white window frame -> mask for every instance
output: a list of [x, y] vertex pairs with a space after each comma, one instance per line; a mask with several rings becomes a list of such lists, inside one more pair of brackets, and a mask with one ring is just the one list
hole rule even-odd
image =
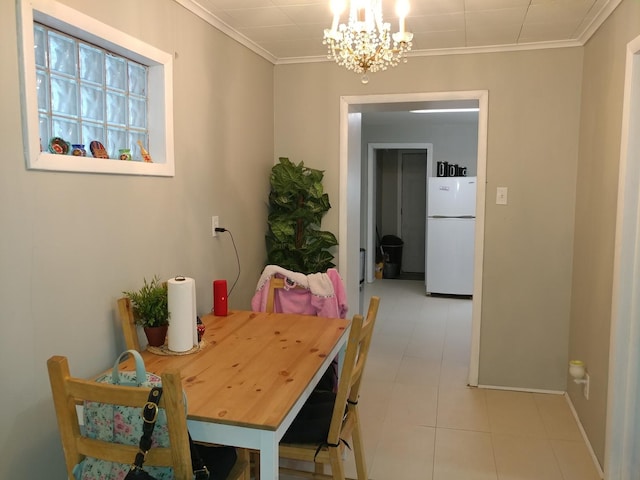
[[[175, 176], [173, 132], [173, 56], [80, 12], [57, 2], [49, 0], [17, 0], [19, 45], [20, 45], [21, 83], [24, 150], [27, 169], [77, 172], [161, 176]], [[38, 22], [148, 66], [148, 118], [149, 150], [153, 163], [54, 154], [41, 150], [40, 146], [34, 46], [34, 21]], [[43, 145], [48, 145], [48, 139], [42, 139]]]

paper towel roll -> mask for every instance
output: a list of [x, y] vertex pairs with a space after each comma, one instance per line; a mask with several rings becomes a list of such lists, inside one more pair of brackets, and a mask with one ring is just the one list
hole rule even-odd
[[168, 332], [168, 346], [169, 350], [177, 352], [184, 352], [193, 348], [197, 343], [197, 319], [195, 289], [195, 281], [191, 278], [178, 276], [167, 281], [168, 291], [168, 309], [170, 314], [170, 318]]

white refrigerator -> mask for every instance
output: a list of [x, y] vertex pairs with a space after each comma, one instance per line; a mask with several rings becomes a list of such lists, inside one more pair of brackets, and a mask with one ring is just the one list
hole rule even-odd
[[477, 177], [429, 177], [428, 189], [425, 275], [426, 293], [468, 296], [473, 295], [473, 280], [476, 192]]

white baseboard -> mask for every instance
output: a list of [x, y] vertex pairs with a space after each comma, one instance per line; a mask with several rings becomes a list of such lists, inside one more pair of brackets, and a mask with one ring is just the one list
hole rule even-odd
[[536, 389], [527, 388], [509, 387], [502, 386], [484, 385], [478, 385], [478, 388], [499, 390], [514, 391], [530, 393], [552, 394], [559, 395], [563, 395], [566, 393], [563, 391], [550, 390]]
[[584, 440], [588, 450], [592, 458], [592, 460], [601, 479], [604, 479], [604, 473], [597, 458], [587, 435], [583, 427], [579, 417], [569, 396], [567, 392], [564, 392], [564, 396], [575, 419], [581, 434]]

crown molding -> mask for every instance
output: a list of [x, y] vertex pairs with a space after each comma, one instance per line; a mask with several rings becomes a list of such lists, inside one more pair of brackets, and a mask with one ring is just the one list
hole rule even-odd
[[604, 4], [600, 8], [599, 12], [594, 17], [589, 24], [579, 26], [582, 30], [578, 38], [583, 46], [595, 33], [598, 29], [617, 7], [621, 2], [623, 0], [604, 0]]
[[[622, 0], [597, 0], [592, 8], [599, 8], [598, 13], [587, 23], [581, 24], [577, 31], [579, 32], [576, 38], [570, 40], [487, 46], [415, 50], [409, 53], [409, 57], [453, 55], [508, 52], [545, 49], [579, 47], [584, 45], [618, 6]], [[278, 58], [257, 44], [228, 25], [217, 17], [209, 10], [200, 4], [199, 0], [173, 0], [214, 27], [268, 61], [275, 65], [298, 64], [309, 63], [330, 62], [326, 55], [307, 57], [294, 57]]]
[[220, 31], [273, 64], [277, 63], [278, 59], [269, 52], [257, 44], [228, 25], [217, 17], [210, 11], [204, 7], [196, 0], [173, 0], [177, 3]]

